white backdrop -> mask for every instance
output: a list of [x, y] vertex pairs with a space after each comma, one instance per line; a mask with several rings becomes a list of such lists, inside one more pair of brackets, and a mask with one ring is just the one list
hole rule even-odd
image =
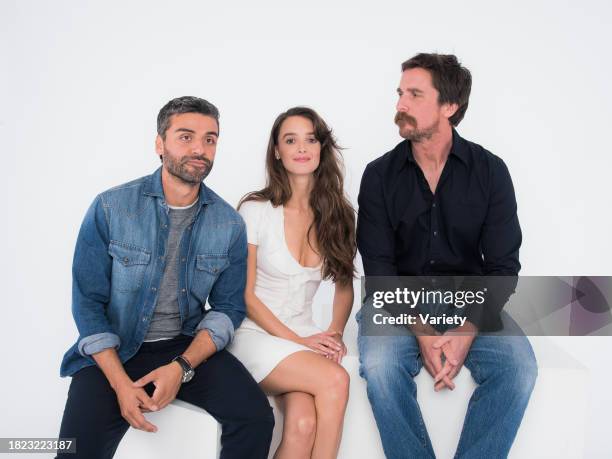
[[[517, 193], [524, 242], [521, 254], [524, 275], [611, 275], [612, 242], [609, 127], [612, 112], [610, 51], [612, 7], [606, 1], [558, 2], [388, 2], [324, 1], [282, 2], [168, 2], [155, 6], [150, 2], [0, 1], [1, 77], [0, 134], [4, 172], [0, 185], [5, 208], [0, 226], [2, 298], [0, 348], [2, 360], [0, 436], [57, 436], [69, 379], [59, 379], [59, 365], [63, 352], [75, 341], [76, 331], [70, 312], [70, 266], [76, 234], [86, 208], [99, 191], [151, 172], [160, 164], [153, 150], [156, 113], [167, 100], [182, 95], [198, 95], [216, 104], [221, 112], [221, 134], [215, 166], [206, 182], [231, 203], [262, 184], [265, 145], [274, 117], [289, 107], [300, 103], [313, 107], [330, 123], [345, 151], [347, 190], [354, 203], [364, 165], [400, 142], [393, 119], [401, 62], [419, 51], [455, 53], [474, 74], [469, 111], [458, 132], [502, 157], [509, 166]], [[612, 338], [565, 338], [556, 340], [590, 369], [592, 382], [586, 457], [610, 457], [609, 414], [612, 408], [610, 356]]]

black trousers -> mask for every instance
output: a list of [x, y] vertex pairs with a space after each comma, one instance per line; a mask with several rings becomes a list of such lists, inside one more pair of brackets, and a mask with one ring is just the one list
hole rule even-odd
[[[212, 415], [222, 426], [221, 446], [222, 450], [220, 458], [267, 458], [274, 422], [272, 410], [266, 397], [250, 374], [234, 356], [225, 350], [221, 350], [195, 369], [195, 375], [191, 381], [182, 385], [176, 398], [202, 408]], [[57, 458], [78, 459], [112, 458], [129, 425], [121, 415], [116, 395], [102, 371], [96, 366], [90, 366], [79, 371], [73, 375], [64, 412], [59, 436], [63, 438], [76, 438], [76, 454], [59, 454]], [[193, 338], [184, 335], [180, 335], [174, 339], [143, 344], [137, 354], [123, 365], [131, 380], [136, 380], [157, 368], [168, 363], [187, 348]], [[150, 396], [155, 388], [151, 384], [144, 388]]]

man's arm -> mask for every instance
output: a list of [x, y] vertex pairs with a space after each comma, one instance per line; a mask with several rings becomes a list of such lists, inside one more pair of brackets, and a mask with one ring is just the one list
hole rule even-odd
[[487, 288], [486, 301], [481, 305], [472, 305], [466, 311], [466, 318], [479, 329], [486, 330], [496, 330], [502, 327], [500, 316], [501, 311], [516, 288], [518, 273], [521, 267], [519, 260], [519, 251], [522, 240], [522, 235], [517, 213], [517, 206], [513, 184], [508, 170], [504, 162], [499, 158], [495, 157], [492, 162], [490, 184], [490, 194], [487, 214], [482, 229], [480, 242], [484, 263], [483, 276], [496, 276], [491, 279], [465, 279], [466, 289], [477, 290]]
[[240, 325], [245, 316], [246, 310], [244, 296], [246, 277], [247, 243], [245, 224], [241, 223], [237, 236], [229, 250], [229, 266], [219, 275], [212, 288], [208, 300], [211, 308], [195, 329], [199, 331], [206, 330], [214, 343], [216, 352], [222, 349], [232, 340], [235, 331]]
[[118, 348], [120, 344], [120, 339], [113, 329], [106, 315], [106, 307], [110, 300], [112, 259], [108, 252], [109, 238], [108, 224], [102, 202], [99, 195], [87, 211], [79, 232], [74, 254], [72, 270], [73, 279], [72, 286], [72, 312], [79, 334], [78, 349], [80, 354], [86, 357], [109, 348]]
[[494, 276], [516, 276], [520, 270], [519, 251], [522, 241], [522, 235], [517, 213], [517, 205], [514, 188], [508, 168], [500, 158], [495, 158], [495, 165], [492, 169], [491, 190], [488, 210], [482, 230], [481, 241], [481, 247], [484, 259], [484, 269], [485, 275]]
[[132, 381], [126, 373], [116, 351], [120, 344], [120, 339], [113, 329], [106, 315], [106, 307], [110, 300], [112, 260], [108, 252], [109, 238], [108, 223], [100, 196], [98, 196], [87, 211], [78, 235], [73, 262], [72, 312], [79, 332], [78, 350], [83, 356], [92, 358], [104, 374], [117, 396], [122, 416], [135, 428], [151, 432], [156, 431], [156, 427], [145, 419], [140, 410], [156, 411], [157, 407], [143, 389], [132, 388]]
[[132, 381], [127, 374], [114, 348], [109, 348], [92, 355], [98, 366], [104, 374], [116, 394], [122, 416], [132, 427], [149, 432], [157, 432], [157, 427], [146, 420], [142, 413], [144, 411], [155, 411], [159, 409], [158, 404], [148, 396], [142, 387], [134, 387]]
[[382, 181], [377, 171], [369, 165], [364, 172], [361, 182], [358, 198], [357, 245], [363, 261], [364, 272], [366, 276], [397, 276], [397, 270], [395, 258], [395, 237], [393, 228], [387, 212], [384, 196]]
[[[156, 410], [164, 408], [175, 399], [182, 383], [183, 369], [177, 361], [172, 361], [167, 364], [159, 367], [132, 383], [130, 382], [130, 388], [140, 390], [149, 383], [154, 383], [155, 389], [151, 399], [151, 403]], [[200, 331], [192, 341], [187, 349], [183, 352], [182, 357], [188, 361], [192, 368], [196, 368], [203, 362], [213, 355], [217, 350], [209, 331], [205, 329]]]

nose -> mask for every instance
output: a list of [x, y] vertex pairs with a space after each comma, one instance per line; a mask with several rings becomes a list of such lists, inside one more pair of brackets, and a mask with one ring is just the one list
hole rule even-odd
[[204, 141], [200, 141], [202, 142], [193, 142], [192, 145], [191, 153], [194, 155], [203, 155], [205, 151], [205, 145]]
[[301, 153], [305, 153], [306, 151], [306, 143], [302, 141], [301, 140], [298, 144], [298, 152]]
[[399, 112], [406, 112], [409, 110], [408, 109], [406, 102], [406, 98], [405, 100], [404, 96], [400, 96], [398, 99], [396, 106], [396, 110]]
[[414, 101], [413, 97], [409, 91], [406, 91], [399, 95], [398, 100], [396, 105], [397, 111], [407, 113], [411, 112], [411, 108]]

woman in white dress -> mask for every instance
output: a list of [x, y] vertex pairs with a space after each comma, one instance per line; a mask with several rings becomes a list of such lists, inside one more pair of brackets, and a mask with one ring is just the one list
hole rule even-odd
[[[353, 302], [354, 257], [356, 252], [354, 211], [344, 194], [340, 154], [330, 129], [312, 108], [295, 107], [280, 115], [273, 125], [266, 158], [267, 185], [264, 189], [248, 194], [239, 205], [239, 211], [246, 222], [248, 245], [247, 278], [245, 293], [247, 317], [235, 334], [230, 350], [252, 374], [266, 393], [279, 396], [284, 415], [283, 438], [274, 458], [333, 458], [337, 456], [348, 395], [349, 376], [340, 363], [346, 351], [342, 336]], [[322, 279], [334, 281], [333, 318], [327, 330], [321, 331], [312, 320], [312, 300]]]

